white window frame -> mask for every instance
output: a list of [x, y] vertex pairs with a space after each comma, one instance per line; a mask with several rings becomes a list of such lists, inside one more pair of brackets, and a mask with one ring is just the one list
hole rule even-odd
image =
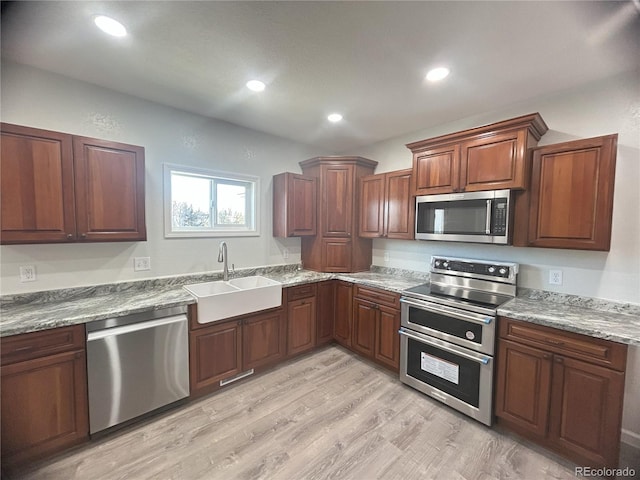
[[[165, 163], [163, 167], [164, 203], [164, 238], [211, 237], [237, 237], [260, 236], [260, 178], [256, 176], [207, 169], [189, 166]], [[247, 199], [247, 217], [252, 216], [252, 218], [247, 218], [249, 224], [241, 226], [229, 225], [225, 226], [215, 225], [216, 218], [212, 218], [213, 226], [209, 227], [194, 227], [182, 229], [174, 229], [172, 221], [172, 203], [171, 180], [172, 173], [180, 173], [213, 179], [226, 180], [230, 184], [236, 182], [249, 183], [253, 184], [252, 198]]]

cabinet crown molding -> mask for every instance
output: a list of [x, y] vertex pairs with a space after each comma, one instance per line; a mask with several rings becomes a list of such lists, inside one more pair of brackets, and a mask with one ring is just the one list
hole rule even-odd
[[529, 133], [537, 141], [548, 131], [548, 127], [538, 112], [494, 123], [444, 135], [414, 142], [406, 144], [406, 147], [415, 153], [424, 150], [433, 145], [437, 144], [452, 143], [472, 137], [479, 137], [491, 135], [507, 130], [516, 129], [527, 128]]
[[367, 167], [375, 168], [378, 164], [378, 162], [373, 160], [358, 156], [323, 156], [321, 157], [315, 157], [299, 162], [299, 165], [304, 169], [320, 164], [354, 164]]

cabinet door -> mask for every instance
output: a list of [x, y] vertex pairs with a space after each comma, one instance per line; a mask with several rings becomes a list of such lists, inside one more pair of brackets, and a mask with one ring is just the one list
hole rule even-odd
[[239, 374], [242, 370], [242, 333], [240, 320], [215, 324], [210, 327], [190, 332], [190, 388], [192, 396], [207, 392], [219, 386], [219, 381]]
[[335, 238], [336, 239], [322, 239], [322, 262], [325, 272], [350, 272], [352, 264], [352, 240]]
[[466, 191], [473, 191], [499, 189], [510, 189], [525, 188], [525, 159], [526, 153], [525, 142], [526, 130], [519, 130], [500, 134], [480, 137], [463, 143], [461, 147], [461, 163], [460, 172], [462, 189]]
[[378, 316], [378, 306], [369, 302], [354, 298], [353, 319], [352, 348], [358, 352], [370, 358], [374, 358], [375, 343], [376, 335], [376, 327]]
[[399, 371], [399, 362], [400, 356], [399, 352], [400, 346], [400, 342], [398, 330], [400, 329], [400, 311], [398, 310], [383, 306], [379, 306], [379, 317], [376, 324], [375, 347], [374, 355], [376, 360], [388, 366], [395, 371]]
[[616, 154], [617, 135], [606, 136], [551, 145], [534, 150], [533, 159], [530, 204], [528, 245], [538, 247], [565, 248], [609, 251], [610, 245]]
[[145, 213], [145, 194], [144, 190], [145, 180], [144, 149], [140, 147], [82, 137], [73, 137], [77, 227], [79, 239], [87, 241], [125, 241], [146, 240]]
[[318, 284], [317, 289], [317, 303], [316, 326], [316, 344], [318, 345], [331, 342], [333, 339], [335, 301], [335, 281], [326, 281]]
[[550, 398], [552, 355], [548, 352], [500, 339], [497, 363], [496, 407], [495, 411], [496, 415], [521, 428], [542, 438], [546, 435]]
[[292, 355], [312, 349], [315, 345], [316, 339], [316, 297], [310, 297], [288, 303], [287, 325], [287, 354]]
[[385, 174], [364, 176], [360, 178], [360, 207], [359, 236], [367, 238], [375, 238], [384, 236], [385, 232], [384, 230], [385, 182]]
[[7, 124], [2, 123], [0, 169], [1, 187], [0, 193], [1, 213], [1, 233], [0, 238], [2, 244], [64, 242], [75, 240], [76, 231], [75, 220], [72, 137], [66, 134]]
[[246, 318], [243, 322], [243, 329], [242, 338], [243, 370], [247, 370], [275, 363], [286, 355], [286, 332], [285, 319], [282, 309], [260, 314]]
[[316, 235], [317, 187], [317, 178], [305, 176], [286, 172], [273, 177], [273, 237], [312, 236]]
[[86, 360], [84, 351], [72, 351], [3, 366], [1, 372], [2, 464], [17, 464], [26, 462], [63, 449], [88, 438], [88, 422]]
[[583, 464], [604, 467], [616, 467], [618, 461], [621, 429], [622, 407], [624, 392], [624, 373], [611, 370], [584, 362], [556, 355], [554, 359], [551, 412], [549, 428], [549, 440], [559, 451]]
[[414, 231], [415, 205], [414, 198], [411, 191], [412, 173], [411, 169], [386, 173], [385, 178], [385, 235], [387, 238], [402, 239], [414, 239]]
[[334, 337], [337, 342], [350, 348], [351, 344], [352, 310], [352, 284], [340, 281], [336, 284], [335, 299], [335, 312]]
[[352, 222], [354, 193], [353, 190], [353, 165], [323, 165], [321, 174], [322, 204], [322, 218], [321, 220], [323, 237], [350, 237], [353, 229]]
[[455, 144], [444, 147], [435, 148], [414, 154], [413, 167], [415, 187], [414, 185], [414, 195], [423, 195], [455, 192], [459, 190], [459, 164], [460, 154], [459, 145]]

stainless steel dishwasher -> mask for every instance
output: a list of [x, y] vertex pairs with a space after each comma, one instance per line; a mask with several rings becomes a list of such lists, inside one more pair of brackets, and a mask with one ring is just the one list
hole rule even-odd
[[182, 399], [189, 395], [188, 339], [188, 324], [185, 307], [177, 307], [87, 323], [87, 359], [90, 429], [91, 434], [98, 432]]

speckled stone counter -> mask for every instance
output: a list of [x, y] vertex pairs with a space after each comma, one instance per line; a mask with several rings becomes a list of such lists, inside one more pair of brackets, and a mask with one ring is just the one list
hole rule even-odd
[[640, 345], [640, 305], [618, 303], [585, 297], [524, 289], [520, 289], [517, 298], [506, 303], [498, 309], [498, 315], [546, 326], [630, 345]]
[[[140, 281], [12, 295], [7, 295], [0, 298], [0, 333], [2, 337], [65, 326], [80, 324], [147, 311], [196, 303], [195, 298], [181, 287], [186, 284], [221, 280], [221, 274], [216, 272], [208, 274], [187, 275]], [[425, 282], [425, 278], [414, 272], [388, 269], [379, 269], [369, 272], [350, 274], [333, 274], [302, 270], [298, 270], [298, 265], [275, 266], [239, 270], [234, 276], [262, 275], [282, 283], [284, 287], [335, 279], [364, 284], [397, 292]]]

